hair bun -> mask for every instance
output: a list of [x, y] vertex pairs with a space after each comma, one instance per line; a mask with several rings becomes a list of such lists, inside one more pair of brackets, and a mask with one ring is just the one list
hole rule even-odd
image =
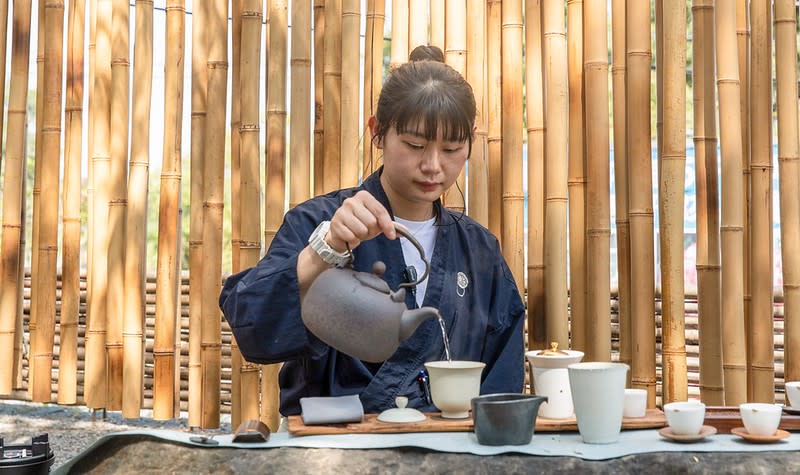
[[413, 49], [409, 55], [409, 61], [413, 62], [418, 61], [434, 61], [442, 63], [445, 63], [444, 53], [439, 47], [432, 45], [419, 45]]

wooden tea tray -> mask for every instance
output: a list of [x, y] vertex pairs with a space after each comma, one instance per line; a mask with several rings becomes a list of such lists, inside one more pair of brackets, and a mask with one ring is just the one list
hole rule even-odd
[[[473, 430], [473, 422], [471, 418], [456, 420], [442, 418], [439, 413], [427, 413], [428, 418], [424, 421], [413, 423], [386, 423], [377, 420], [377, 414], [366, 414], [362, 422], [354, 423], [323, 425], [305, 425], [301, 416], [288, 416], [288, 431], [294, 435], [312, 435], [335, 434], [364, 433], [402, 433], [425, 432], [469, 432]], [[648, 409], [644, 418], [623, 418], [623, 429], [633, 429], [660, 428], [666, 426], [666, 419], [662, 411], [658, 409]], [[537, 417], [535, 432], [577, 431], [577, 423], [575, 418], [559, 420]]]
[[[704, 425], [708, 425], [717, 428], [718, 433], [731, 433], [731, 430], [744, 425], [740, 416], [738, 407], [730, 406], [707, 406], [705, 416]], [[781, 416], [781, 420], [779, 428], [788, 431], [800, 431], [800, 415], [792, 415], [784, 412]]]

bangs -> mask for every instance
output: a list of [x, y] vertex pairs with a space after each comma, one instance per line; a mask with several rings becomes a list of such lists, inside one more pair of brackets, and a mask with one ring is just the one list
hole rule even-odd
[[474, 119], [464, 108], [459, 105], [456, 97], [443, 91], [441, 84], [432, 84], [438, 82], [434, 80], [421, 86], [419, 91], [400, 103], [391, 123], [399, 134], [409, 133], [422, 135], [426, 140], [435, 141], [441, 131], [442, 139], [449, 142], [471, 142]]

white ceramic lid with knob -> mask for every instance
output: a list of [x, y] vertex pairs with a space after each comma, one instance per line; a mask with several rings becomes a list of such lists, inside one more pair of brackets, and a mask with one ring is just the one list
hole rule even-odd
[[427, 418], [423, 413], [416, 409], [406, 407], [408, 402], [408, 398], [403, 396], [399, 396], [395, 398], [396, 408], [389, 409], [382, 412], [377, 416], [377, 420], [382, 422], [397, 423], [410, 423], [423, 421]]

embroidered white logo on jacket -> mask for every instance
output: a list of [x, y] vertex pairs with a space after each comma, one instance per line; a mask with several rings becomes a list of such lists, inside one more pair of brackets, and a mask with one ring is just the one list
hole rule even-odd
[[465, 296], [465, 291], [468, 285], [469, 285], [469, 281], [465, 273], [461, 272], [458, 272], [457, 277], [457, 287], [458, 285], [457, 294], [461, 297]]

